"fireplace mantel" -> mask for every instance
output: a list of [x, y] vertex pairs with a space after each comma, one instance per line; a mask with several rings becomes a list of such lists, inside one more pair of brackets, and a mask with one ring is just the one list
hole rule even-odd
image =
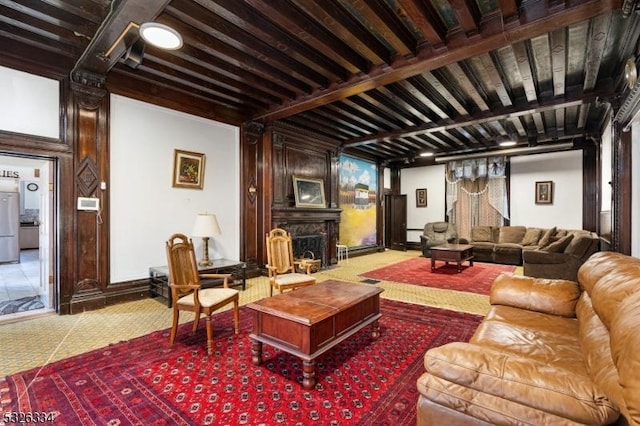
[[305, 208], [285, 207], [285, 208], [272, 208], [272, 223], [273, 227], [281, 228], [290, 232], [292, 236], [311, 235], [323, 234], [326, 239], [325, 251], [323, 259], [327, 259], [328, 264], [323, 266], [337, 263], [336, 252], [336, 248], [341, 209], [337, 208]]

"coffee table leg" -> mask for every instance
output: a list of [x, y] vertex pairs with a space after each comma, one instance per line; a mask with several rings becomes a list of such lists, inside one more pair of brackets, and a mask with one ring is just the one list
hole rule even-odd
[[380, 332], [379, 321], [376, 321], [372, 323], [372, 335], [371, 333], [372, 340], [377, 340], [380, 336]]
[[435, 261], [433, 257], [433, 253], [432, 255], [431, 260], [431, 271], [433, 272], [435, 269]]
[[316, 382], [315, 375], [315, 363], [314, 359], [309, 361], [303, 361], [303, 380], [302, 385], [305, 390], [310, 390], [314, 388]]
[[462, 265], [461, 264], [462, 262], [460, 261], [458, 262], [457, 263], [457, 269], [458, 273], [460, 273], [462, 269], [461, 268]]
[[255, 365], [260, 365], [262, 362], [262, 343], [258, 341], [252, 340], [251, 352], [252, 356], [252, 363]]

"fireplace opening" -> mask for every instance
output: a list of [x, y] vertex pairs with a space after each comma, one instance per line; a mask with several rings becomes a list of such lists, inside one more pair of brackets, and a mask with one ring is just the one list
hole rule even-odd
[[314, 235], [297, 235], [292, 237], [293, 254], [295, 259], [304, 259], [302, 258], [321, 260], [321, 269], [327, 265], [326, 256], [326, 239], [324, 235], [320, 234], [316, 234]]

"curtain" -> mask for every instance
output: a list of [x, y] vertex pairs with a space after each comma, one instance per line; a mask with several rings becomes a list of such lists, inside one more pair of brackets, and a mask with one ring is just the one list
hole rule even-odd
[[469, 238], [471, 227], [480, 225], [501, 226], [509, 217], [506, 184], [506, 157], [496, 156], [487, 158], [448, 162], [446, 169], [446, 208], [449, 221], [455, 224], [460, 237]]

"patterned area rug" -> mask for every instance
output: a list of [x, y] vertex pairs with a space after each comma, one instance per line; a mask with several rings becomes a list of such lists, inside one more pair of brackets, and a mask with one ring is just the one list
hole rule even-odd
[[262, 366], [252, 365], [249, 339], [252, 317], [247, 309], [241, 307], [241, 334], [233, 335], [230, 310], [214, 317], [215, 351], [214, 356], [207, 356], [205, 332], [203, 323], [196, 334], [191, 334], [189, 324], [182, 325], [173, 347], [168, 345], [168, 330], [160, 331], [8, 377], [0, 382], [0, 399], [3, 412], [35, 412], [54, 413], [56, 424], [72, 425], [95, 424], [128, 425], [132, 424], [233, 425], [278, 424], [301, 425], [416, 425], [416, 379], [424, 372], [423, 355], [428, 348], [454, 341], [467, 341], [480, 323], [480, 316], [381, 299], [382, 315], [380, 322], [381, 338], [371, 341], [369, 326], [317, 359], [317, 383], [313, 391], [302, 390], [302, 361], [264, 344]]
[[397, 282], [442, 289], [453, 290], [488, 295], [493, 282], [498, 275], [503, 272], [511, 272], [515, 271], [515, 266], [474, 262], [472, 268], [465, 262], [460, 273], [457, 272], [457, 265], [453, 264], [446, 265], [442, 262], [436, 262], [436, 270], [431, 273], [431, 259], [422, 257], [417, 257], [388, 266], [361, 274], [363, 278]]
[[41, 300], [39, 296], [33, 296], [31, 297], [26, 297], [14, 300], [4, 301], [0, 302], [0, 315], [10, 314], [19, 312], [23, 312], [31, 310], [40, 309], [44, 308], [44, 305]]

